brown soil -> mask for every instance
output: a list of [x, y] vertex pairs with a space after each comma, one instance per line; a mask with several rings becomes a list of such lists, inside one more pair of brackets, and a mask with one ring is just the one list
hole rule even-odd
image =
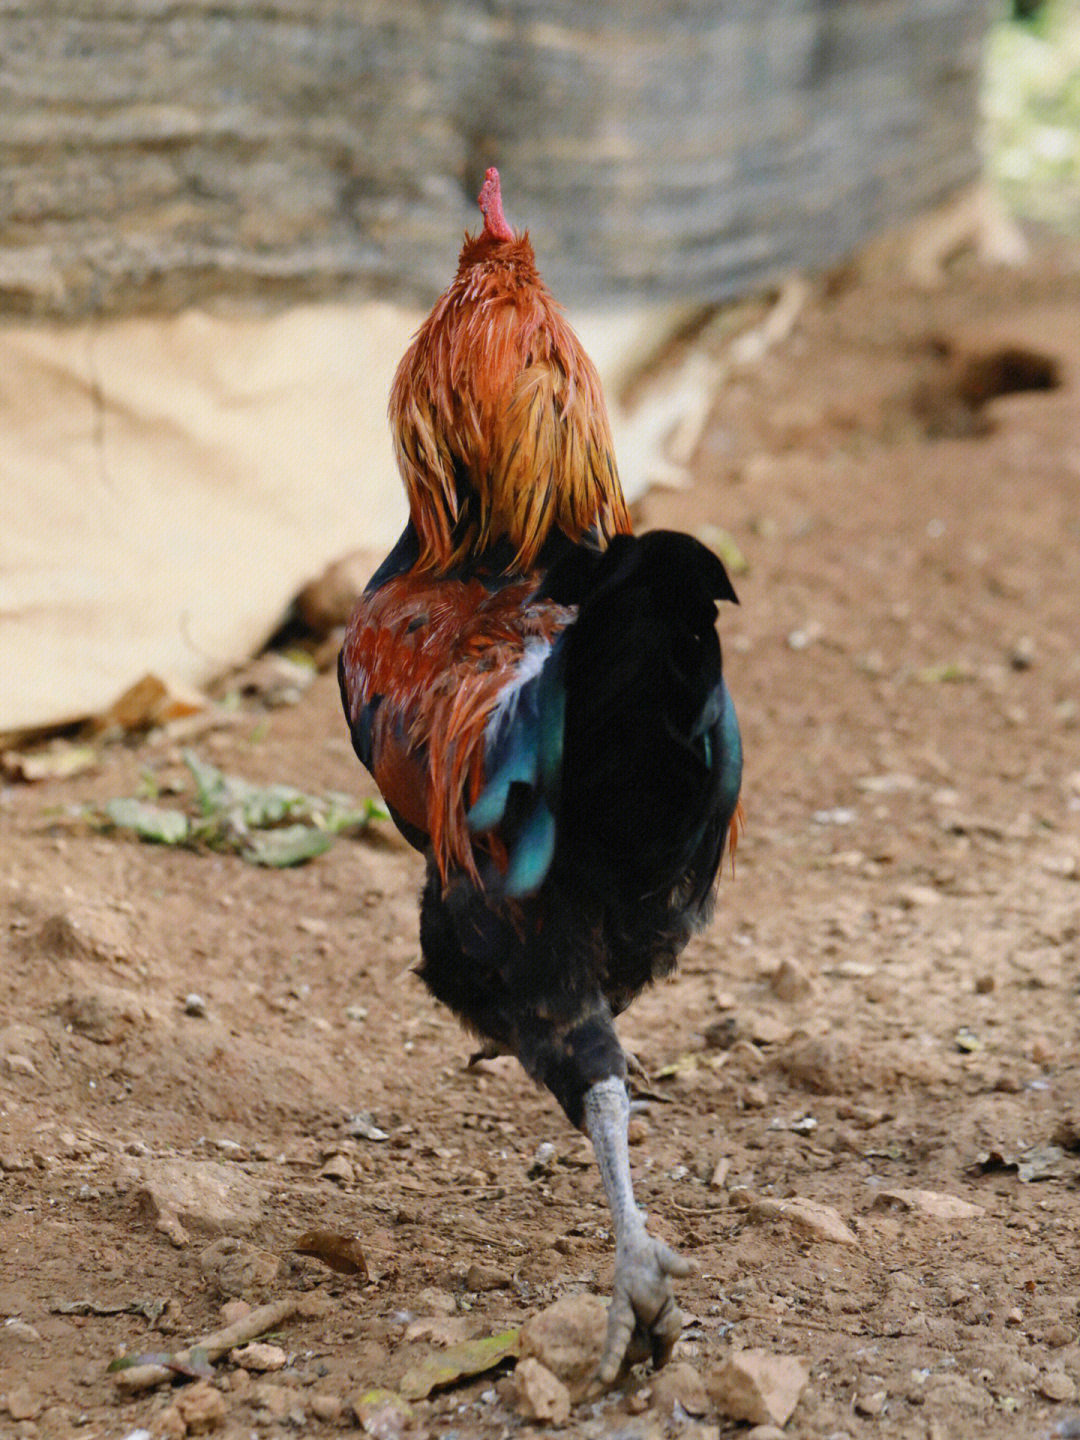
[[[804, 1438], [1070, 1435], [1080, 1372], [1078, 976], [1080, 972], [1080, 255], [1061, 248], [1017, 276], [963, 269], [929, 297], [884, 274], [838, 276], [781, 347], [728, 383], [697, 459], [697, 486], [648, 498], [644, 523], [728, 530], [747, 558], [739, 609], [722, 615], [726, 665], [745, 736], [747, 830], [711, 928], [689, 948], [677, 978], [639, 1000], [623, 1032], [652, 1078], [633, 1152], [639, 1195], [655, 1229], [695, 1259], [698, 1273], [678, 1286], [690, 1320], [679, 1353], [706, 1378], [733, 1345], [806, 1356], [811, 1376], [788, 1433]], [[466, 1070], [469, 1042], [413, 976], [419, 861], [395, 840], [346, 841], [295, 871], [258, 871], [237, 858], [138, 845], [72, 821], [73, 808], [181, 774], [178, 744], [161, 735], [106, 748], [94, 775], [3, 790], [0, 819], [0, 1320], [0, 1434], [48, 1437], [155, 1431], [180, 1386], [122, 1399], [105, 1367], [121, 1350], [168, 1351], [219, 1325], [222, 1299], [198, 1263], [209, 1236], [159, 1228], [140, 1196], [144, 1175], [165, 1157], [216, 1161], [255, 1185], [259, 1209], [247, 1239], [287, 1258], [269, 1293], [320, 1292], [324, 1308], [279, 1327], [289, 1365], [258, 1391], [221, 1362], [226, 1434], [331, 1433], [363, 1387], [393, 1383], [431, 1342], [407, 1337], [413, 1320], [454, 1309], [440, 1337], [492, 1333], [575, 1291], [605, 1291], [613, 1265], [607, 1212], [586, 1145], [509, 1060]], [[293, 707], [241, 713], [242, 723], [197, 742], [206, 758], [249, 779], [366, 793], [327, 674]], [[487, 1376], [417, 1405], [421, 1430], [491, 1440], [520, 1428], [508, 1384]], [[651, 1436], [687, 1430], [649, 1408], [639, 1387], [574, 1411], [567, 1434]], [[738, 1186], [770, 1199], [799, 1196], [836, 1207], [859, 1243], [827, 1244], [739, 1203]], [[371, 1273], [366, 1283], [290, 1254], [298, 1235], [316, 1226], [359, 1234]], [[988, 374], [1047, 373], [1016, 350], [1059, 362], [1061, 387], [984, 401]], [[881, 1197], [897, 1187], [946, 1193], [984, 1208], [968, 1220], [942, 1220]], [[347, 1119], [363, 1110], [388, 1139], [348, 1136]], [[500, 1288], [466, 1288], [477, 1263]], [[187, 992], [205, 997], [205, 1017], [184, 1013]], [[705, 1435], [740, 1430], [714, 1414]], [[543, 1141], [556, 1158], [533, 1166]]]

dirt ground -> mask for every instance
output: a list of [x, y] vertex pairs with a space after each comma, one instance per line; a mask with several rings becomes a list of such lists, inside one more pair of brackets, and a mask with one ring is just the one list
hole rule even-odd
[[[677, 1354], [707, 1382], [733, 1347], [804, 1356], [810, 1377], [786, 1433], [807, 1439], [956, 1440], [1080, 1435], [1080, 1063], [1077, 1056], [1080, 907], [1080, 247], [1058, 245], [1017, 275], [960, 266], [939, 292], [919, 293], [888, 270], [833, 275], [780, 346], [728, 382], [698, 454], [693, 489], [655, 492], [641, 507], [642, 523], [730, 534], [746, 559], [738, 608], [722, 615], [726, 668], [744, 734], [746, 831], [711, 928], [688, 949], [678, 976], [635, 1004], [622, 1031], [648, 1072], [632, 1149], [638, 1194], [653, 1227], [697, 1264], [678, 1290], [689, 1320]], [[326, 1434], [357, 1424], [352, 1402], [374, 1385], [393, 1387], [433, 1346], [511, 1328], [565, 1294], [605, 1292], [613, 1267], [608, 1215], [586, 1144], [507, 1059], [467, 1069], [469, 1042], [414, 978], [419, 860], [380, 826], [293, 870], [257, 869], [230, 855], [146, 845], [94, 830], [79, 808], [182, 779], [181, 741], [163, 732], [103, 748], [93, 773], [0, 791], [0, 1435], [39, 1437], [181, 1434], [184, 1380], [127, 1397], [105, 1367], [121, 1352], [170, 1352], [219, 1327], [229, 1294], [255, 1302], [303, 1292], [308, 1310], [274, 1327], [285, 1367], [265, 1376], [223, 1359], [215, 1367], [222, 1435]], [[330, 673], [291, 707], [251, 704], [191, 742], [206, 760], [250, 780], [370, 794], [349, 747]], [[614, 1396], [577, 1406], [563, 1433], [574, 1436], [736, 1435], [746, 1428], [709, 1408], [690, 1420], [641, 1373]], [[505, 1368], [416, 1403], [413, 1433], [490, 1440], [525, 1429]], [[291, 1253], [300, 1234], [317, 1227], [358, 1235], [370, 1267], [367, 1281]], [[1006, 348], [1023, 347], [1059, 363], [1061, 386], [982, 401], [1019, 363]], [[855, 1243], [827, 1242], [768, 1205], [795, 1196], [835, 1208]], [[224, 1229], [259, 1252], [231, 1269], [200, 1259]], [[176, 1162], [218, 1181], [216, 1198], [178, 1198]], [[977, 1206], [961, 1219], [940, 1214], [942, 1194]]]

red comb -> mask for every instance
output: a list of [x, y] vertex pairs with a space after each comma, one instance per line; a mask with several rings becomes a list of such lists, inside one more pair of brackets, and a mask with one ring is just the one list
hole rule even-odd
[[514, 239], [514, 235], [506, 220], [503, 212], [500, 179], [498, 171], [494, 166], [486, 170], [484, 181], [479, 193], [477, 202], [485, 220], [485, 231], [494, 238], [506, 241]]

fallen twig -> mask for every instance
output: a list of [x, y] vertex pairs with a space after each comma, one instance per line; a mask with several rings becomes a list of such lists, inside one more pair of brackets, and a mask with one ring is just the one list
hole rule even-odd
[[[258, 1307], [232, 1324], [198, 1339], [172, 1357], [174, 1364], [189, 1364], [194, 1350], [212, 1362], [235, 1347], [247, 1343], [291, 1318], [302, 1307], [302, 1297], [292, 1297]], [[178, 1372], [175, 1367], [156, 1363], [130, 1365], [114, 1372], [114, 1380], [118, 1387], [127, 1391], [141, 1391], [175, 1379]]]
[[703, 1216], [725, 1214], [730, 1214], [731, 1209], [730, 1205], [702, 1206], [685, 1206], [673, 1198], [670, 1202], [673, 1208], [680, 1214], [691, 1216]]

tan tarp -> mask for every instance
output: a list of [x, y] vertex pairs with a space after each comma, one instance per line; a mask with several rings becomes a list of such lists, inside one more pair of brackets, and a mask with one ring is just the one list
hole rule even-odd
[[[329, 561], [356, 547], [388, 548], [404, 523], [404, 507], [384, 416], [392, 372], [421, 315], [382, 303], [302, 306], [273, 317], [227, 317], [199, 312], [78, 327], [7, 327], [0, 334], [0, 732], [56, 724], [100, 712], [146, 672], [197, 686], [250, 654], [275, 630], [297, 590]], [[624, 378], [677, 321], [676, 312], [640, 311], [614, 319], [574, 317], [614, 399]], [[628, 491], [639, 492], [657, 465], [662, 431], [674, 417], [630, 418], [613, 404], [616, 444]]]

